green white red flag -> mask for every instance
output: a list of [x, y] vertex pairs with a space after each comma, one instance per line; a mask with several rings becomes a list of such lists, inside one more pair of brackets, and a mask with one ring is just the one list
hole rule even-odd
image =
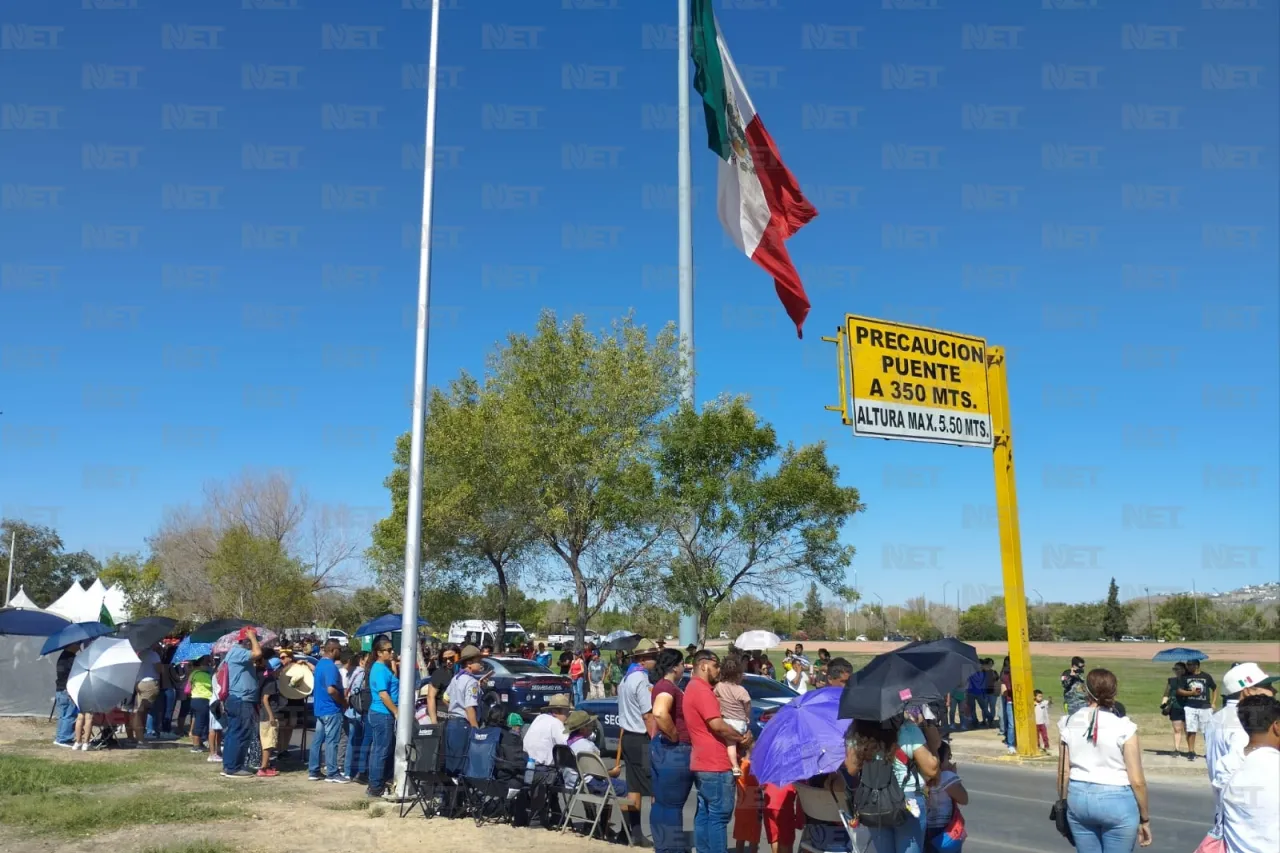
[[696, 68], [695, 87], [703, 99], [709, 146], [721, 159], [718, 165], [717, 208], [722, 226], [738, 248], [773, 276], [777, 294], [801, 337], [803, 324], [811, 305], [784, 242], [818, 214], [816, 210], [805, 198], [795, 178], [780, 158], [776, 146], [759, 118], [719, 31], [710, 0], [691, 0], [690, 50]]

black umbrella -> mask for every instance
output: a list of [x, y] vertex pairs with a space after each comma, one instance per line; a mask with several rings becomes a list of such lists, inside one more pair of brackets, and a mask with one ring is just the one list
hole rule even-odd
[[197, 627], [192, 631], [189, 638], [192, 643], [213, 643], [223, 636], [254, 624], [250, 621], [236, 618], [214, 619]]
[[940, 688], [947, 691], [964, 686], [970, 676], [981, 668], [975, 648], [952, 638], [942, 640], [911, 643], [887, 654], [900, 656], [927, 674], [930, 680]]
[[902, 656], [889, 653], [875, 657], [868, 665], [851, 676], [841, 696], [838, 718], [885, 721], [902, 712], [907, 704], [942, 700], [945, 694], [924, 671]]
[[158, 642], [174, 630], [177, 624], [176, 620], [166, 617], [153, 616], [119, 624], [114, 632], [115, 636], [129, 640], [130, 644], [136, 652], [148, 648]]
[[634, 650], [641, 639], [641, 635], [632, 633], [627, 633], [619, 635], [611, 634], [598, 648], [602, 651], [617, 651], [630, 652]]

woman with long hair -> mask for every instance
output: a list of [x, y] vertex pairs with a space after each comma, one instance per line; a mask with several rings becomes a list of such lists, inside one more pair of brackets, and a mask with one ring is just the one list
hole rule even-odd
[[1009, 754], [1016, 754], [1016, 727], [1012, 705], [1013, 699], [1011, 665], [1010, 657], [1006, 656], [1003, 662], [1000, 677], [1001, 726], [1003, 730], [1003, 739]]
[[1171, 721], [1175, 754], [1180, 758], [1183, 754], [1183, 747], [1185, 739], [1185, 710], [1179, 701], [1177, 689], [1181, 680], [1186, 675], [1186, 667], [1184, 663], [1178, 662], [1172, 666], [1172, 675], [1167, 681], [1166, 690], [1161, 702], [1162, 711]]
[[909, 814], [906, 821], [899, 826], [869, 828], [876, 853], [923, 853], [927, 815], [926, 786], [939, 774], [939, 762], [927, 746], [925, 736], [918, 726], [900, 715], [886, 722], [854, 720], [847, 733], [845, 767], [850, 776], [857, 776], [865, 764], [876, 760], [890, 762], [893, 773], [906, 797]]
[[1067, 817], [1078, 853], [1132, 853], [1135, 843], [1145, 848], [1152, 843], [1146, 785], [1136, 724], [1116, 712], [1117, 680], [1112, 672], [1101, 668], [1090, 670], [1085, 679], [1085, 691], [1088, 704], [1060, 722], [1059, 790], [1066, 789]]
[[678, 684], [684, 673], [684, 654], [677, 649], [664, 649], [658, 654], [653, 673], [658, 678], [651, 692], [654, 720], [658, 728], [650, 742], [650, 762], [654, 793], [649, 822], [656, 851], [685, 852], [692, 847], [692, 839], [684, 829], [683, 809], [692, 789], [693, 777], [690, 767], [691, 741], [683, 716], [683, 693]]

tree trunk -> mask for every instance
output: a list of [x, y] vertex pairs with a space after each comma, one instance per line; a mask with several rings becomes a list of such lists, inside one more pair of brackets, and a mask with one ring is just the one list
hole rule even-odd
[[585, 646], [585, 635], [587, 624], [588, 602], [588, 589], [584, 578], [575, 560], [571, 566], [575, 584], [576, 612], [575, 639], [575, 650], [582, 650]]
[[704, 606], [699, 611], [698, 634], [696, 640], [699, 648], [705, 648], [707, 639], [707, 630], [711, 614], [711, 610]]
[[509, 596], [509, 584], [501, 562], [491, 557], [491, 561], [496, 571], [497, 583], [499, 591], [499, 603], [494, 635], [495, 655], [503, 655], [506, 646], [505, 635], [506, 631], [507, 611]]

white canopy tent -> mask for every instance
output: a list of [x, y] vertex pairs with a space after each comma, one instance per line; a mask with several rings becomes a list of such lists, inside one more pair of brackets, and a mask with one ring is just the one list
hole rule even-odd
[[[85, 598], [85, 591], [79, 582], [73, 582], [63, 594], [46, 608], [47, 611], [63, 617], [72, 622], [87, 621], [78, 617], [83, 609]], [[96, 613], [92, 618], [96, 619]]]
[[99, 621], [104, 604], [113, 621], [117, 624], [127, 620], [129, 615], [123, 591], [116, 587], [107, 588], [96, 578], [86, 591], [78, 582], [73, 583], [61, 597], [46, 609], [51, 612], [61, 616], [72, 622]]
[[20, 587], [18, 591], [10, 600], [6, 606], [8, 606], [25, 609], [40, 609], [37, 604], [26, 595], [24, 588]]

